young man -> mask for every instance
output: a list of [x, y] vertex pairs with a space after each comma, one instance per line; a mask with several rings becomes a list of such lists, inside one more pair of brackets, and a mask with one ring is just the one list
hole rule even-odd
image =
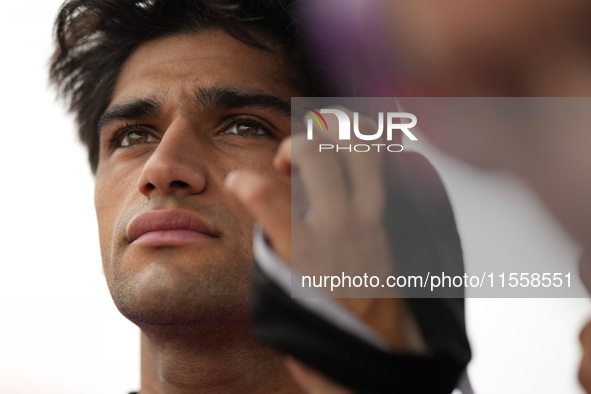
[[[285, 369], [281, 356], [254, 340], [250, 327], [249, 302], [253, 217], [224, 186], [229, 172], [247, 169], [261, 175], [275, 192], [289, 200], [290, 179], [276, 170], [272, 163], [280, 141], [290, 135], [290, 97], [321, 95], [313, 73], [306, 65], [288, 5], [285, 1], [251, 1], [238, 5], [224, 1], [149, 1], [73, 0], [65, 3], [56, 22], [58, 46], [52, 62], [51, 77], [76, 114], [81, 139], [88, 147], [91, 167], [96, 176], [95, 198], [103, 264], [109, 288], [118, 309], [142, 330], [141, 393], [238, 392], [250, 393], [301, 392]], [[439, 367], [445, 358], [416, 363], [420, 357], [399, 357], [385, 348], [375, 353], [370, 346], [369, 354], [396, 362], [382, 364]], [[469, 357], [462, 316], [457, 332], [464, 348], [445, 387], [453, 386]], [[397, 314], [385, 315], [392, 329], [384, 331], [385, 343], [398, 329]], [[395, 334], [392, 348], [404, 348], [405, 339]], [[343, 388], [323, 381], [322, 392]], [[418, 368], [414, 377], [431, 371]], [[388, 305], [400, 305], [401, 301], [383, 301]]]
[[[224, 187], [225, 176], [236, 168], [251, 168], [273, 179], [277, 188], [289, 194], [289, 183], [275, 172], [271, 163], [280, 140], [290, 134], [289, 97], [313, 93], [305, 88], [311, 79], [294, 52], [295, 31], [285, 22], [288, 15], [284, 2], [250, 2], [250, 9], [233, 9], [222, 2], [180, 1], [150, 2], [94, 0], [66, 2], [56, 22], [59, 45], [52, 62], [52, 78], [70, 102], [76, 114], [81, 138], [88, 147], [91, 166], [96, 176], [96, 206], [103, 263], [108, 285], [118, 309], [142, 330], [142, 393], [221, 392], [300, 392], [288, 374], [279, 355], [256, 342], [251, 334], [248, 307], [253, 219]], [[251, 15], [264, 16], [259, 20], [240, 22]]]

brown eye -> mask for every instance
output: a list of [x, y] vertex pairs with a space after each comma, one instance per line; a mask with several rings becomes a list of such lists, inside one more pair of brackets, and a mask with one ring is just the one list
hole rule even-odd
[[269, 135], [268, 131], [260, 125], [255, 123], [246, 123], [237, 123], [233, 124], [230, 128], [225, 131], [224, 134], [232, 134], [242, 136], [252, 136], [265, 135]]
[[156, 142], [157, 140], [152, 134], [147, 131], [139, 130], [135, 130], [125, 133], [124, 135], [120, 136], [118, 146], [121, 147], [127, 147], [135, 145], [147, 143]]

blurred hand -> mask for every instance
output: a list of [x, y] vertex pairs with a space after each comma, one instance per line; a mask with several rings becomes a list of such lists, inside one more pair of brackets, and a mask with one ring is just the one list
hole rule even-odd
[[582, 346], [582, 353], [583, 353], [579, 368], [578, 377], [581, 384], [583, 386], [587, 393], [591, 394], [591, 321], [589, 321], [584, 327], [581, 331], [580, 336], [580, 342]]
[[[273, 164], [282, 176], [290, 177], [292, 169], [301, 180], [306, 198], [306, 207], [302, 215], [292, 216], [290, 197], [273, 187], [273, 181], [253, 172], [240, 170], [227, 175], [226, 185], [263, 225], [265, 234], [275, 252], [288, 264], [292, 264], [292, 257], [298, 271], [304, 275], [310, 275], [342, 272], [350, 276], [368, 274], [383, 278], [394, 273], [394, 266], [383, 218], [386, 201], [383, 155], [375, 153], [335, 152], [335, 150], [318, 152], [318, 145], [310, 143], [303, 134], [286, 139], [281, 145]], [[337, 298], [339, 302], [374, 330], [393, 350], [420, 351], [422, 342], [402, 298], [376, 298]], [[289, 362], [297, 380], [306, 380], [311, 386], [309, 393], [340, 393], [338, 385], [333, 387], [329, 380], [297, 363]], [[315, 129], [314, 140], [324, 143], [353, 145], [368, 142], [358, 140], [354, 137], [349, 141], [338, 141], [338, 121], [332, 116], [326, 116], [329, 132]], [[370, 120], [362, 117], [359, 122], [360, 130], [377, 130], [377, 125]], [[297, 241], [292, 245], [292, 227], [297, 235]], [[370, 293], [354, 293], [366, 297]], [[299, 192], [292, 189], [292, 194]]]

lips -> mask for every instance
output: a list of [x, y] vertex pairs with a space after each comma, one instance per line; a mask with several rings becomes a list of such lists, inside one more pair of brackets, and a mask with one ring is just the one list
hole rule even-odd
[[127, 232], [128, 239], [131, 243], [146, 246], [176, 246], [213, 238], [219, 238], [219, 233], [207, 223], [193, 212], [184, 210], [158, 210], [154, 211], [149, 211], [138, 216], [132, 220], [128, 227]]

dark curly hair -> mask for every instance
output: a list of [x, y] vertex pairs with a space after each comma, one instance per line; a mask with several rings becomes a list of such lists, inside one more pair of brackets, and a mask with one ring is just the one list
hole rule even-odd
[[148, 41], [175, 34], [197, 32], [215, 28], [221, 29], [240, 41], [266, 51], [289, 57], [291, 82], [303, 95], [312, 96], [322, 95], [316, 75], [305, 58], [298, 29], [293, 17], [292, 2], [287, 0], [69, 0], [62, 5], [55, 23], [56, 49], [51, 60], [50, 80], [57, 88], [59, 96], [65, 98], [71, 112], [75, 112], [80, 140], [87, 146], [92, 172], [97, 170], [99, 151], [97, 122], [109, 104], [120, 69], [135, 48]]

